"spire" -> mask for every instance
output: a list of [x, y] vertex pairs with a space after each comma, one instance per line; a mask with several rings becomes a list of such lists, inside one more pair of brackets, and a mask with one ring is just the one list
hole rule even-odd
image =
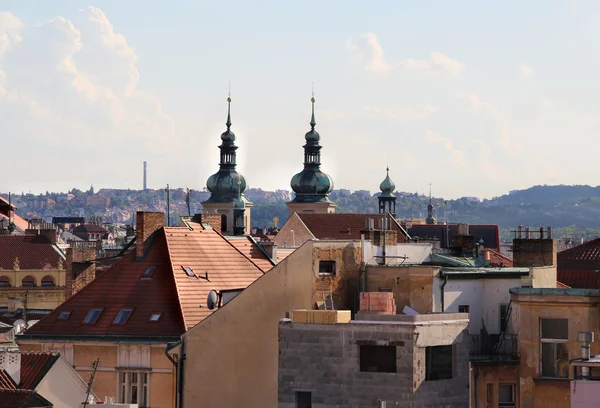
[[432, 201], [432, 197], [431, 188], [431, 184], [430, 182], [429, 197], [429, 202], [431, 205]]
[[229, 95], [227, 99], [228, 105], [228, 110], [226, 126], [227, 126], [227, 130], [230, 130], [231, 124], [232, 126], [231, 120], [230, 109], [231, 101], [230, 92]]
[[312, 113], [310, 125], [311, 125], [311, 130], [315, 130], [314, 129], [316, 125], [314, 110], [315, 99], [314, 94], [314, 82], [313, 84], [311, 101], [312, 105]]

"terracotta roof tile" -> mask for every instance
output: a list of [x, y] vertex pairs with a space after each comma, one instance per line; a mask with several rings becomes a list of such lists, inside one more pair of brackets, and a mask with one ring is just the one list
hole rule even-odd
[[587, 289], [596, 289], [600, 288], [600, 272], [596, 272], [595, 270], [579, 270], [557, 269], [557, 280], [572, 288]]
[[4, 370], [0, 368], [0, 389], [5, 390], [12, 390], [17, 389], [17, 387], [15, 383], [8, 373]]
[[41, 396], [34, 390], [26, 390], [20, 389], [18, 390], [0, 390], [0, 408], [52, 408], [54, 405], [50, 402]]
[[[452, 238], [458, 234], [458, 230], [459, 224], [413, 224], [407, 233], [413, 238], [419, 238], [423, 239], [432, 238], [439, 240], [441, 248], [449, 248], [452, 243]], [[473, 237], [474, 243], [478, 243], [480, 239], [484, 239], [484, 246], [500, 252], [500, 246], [499, 229], [497, 225], [491, 224], [469, 224], [469, 232]]]
[[592, 240], [577, 246], [558, 252], [557, 257], [558, 261], [571, 260], [581, 260], [600, 261], [600, 238]]
[[[186, 328], [191, 328], [213, 312], [206, 307], [206, 301], [209, 291], [214, 290], [245, 288], [261, 276], [263, 272], [256, 264], [252, 262], [216, 231], [209, 229], [190, 230], [186, 228], [170, 227], [164, 227], [168, 248]], [[185, 266], [192, 269], [199, 279], [190, 279], [184, 270]], [[208, 272], [208, 281], [204, 278]]]
[[561, 282], [557, 281], [557, 288], [571, 288], [571, 287]]
[[35, 389], [40, 382], [58, 359], [59, 357], [58, 353], [44, 352], [21, 352], [21, 368], [19, 388], [22, 389]]
[[[320, 214], [315, 213], [295, 213], [317, 239], [326, 240], [360, 240], [361, 236], [361, 231], [365, 230], [369, 219], [375, 219], [376, 228], [379, 228], [381, 218], [380, 214], [335, 213]], [[391, 224], [391, 228], [397, 232], [397, 238], [398, 242], [406, 242], [406, 237], [403, 231], [390, 215]]]
[[[164, 232], [160, 230], [155, 233], [150, 249], [143, 260], [137, 261], [135, 257], [135, 251], [131, 252], [85, 287], [58, 307], [46, 317], [26, 331], [26, 334], [46, 336], [51, 337], [56, 334], [62, 335], [139, 336], [159, 337], [166, 336], [178, 336], [185, 331], [176, 289], [171, 270]], [[112, 323], [122, 308], [132, 308], [133, 312], [125, 325]], [[103, 310], [95, 324], [82, 324], [91, 308], [99, 308]], [[150, 280], [139, 280], [148, 268], [156, 268]], [[147, 322], [152, 312], [163, 313], [158, 322]], [[58, 318], [62, 312], [72, 312], [67, 320], [59, 320]]]
[[47, 237], [40, 235], [0, 235], [0, 269], [13, 270], [15, 258], [19, 259], [20, 269], [40, 269], [49, 268], [56, 269], [60, 258], [64, 261], [65, 257], [57, 247], [51, 244]]
[[231, 244], [243, 254], [253, 262], [264, 272], [266, 272], [271, 269], [274, 265], [264, 252], [258, 247], [259, 243], [253, 242], [250, 237], [244, 237], [241, 239], [228, 239]]
[[486, 259], [489, 259], [491, 266], [496, 267], [513, 267], [513, 260], [505, 256], [499, 252], [495, 250], [489, 248], [485, 248]]

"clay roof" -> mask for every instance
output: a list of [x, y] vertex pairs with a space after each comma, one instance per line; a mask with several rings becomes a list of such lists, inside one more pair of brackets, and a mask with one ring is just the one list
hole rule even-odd
[[[376, 229], [380, 227], [381, 214], [375, 214], [339, 213], [326, 213], [322, 214], [314, 213], [295, 213], [317, 239], [324, 240], [360, 240], [362, 231], [366, 230], [368, 219], [374, 219]], [[391, 216], [389, 216], [392, 230], [397, 231], [397, 242], [406, 242], [406, 237], [404, 232]]]
[[[441, 248], [449, 248], [452, 243], [452, 238], [458, 234], [458, 224], [412, 224], [411, 228], [407, 231], [412, 238], [429, 239], [434, 239], [439, 240]], [[469, 224], [469, 232], [473, 237], [473, 244], [478, 243], [480, 239], [484, 239], [484, 246], [500, 252], [500, 245], [499, 230], [497, 225], [489, 224]]]
[[[130, 253], [24, 333], [23, 338], [62, 338], [95, 337], [101, 340], [116, 336], [137, 339], [154, 339], [158, 342], [171, 341], [212, 313], [205, 305], [208, 293], [212, 290], [244, 288], [264, 274], [262, 270], [217, 232], [211, 229], [192, 229], [184, 227], [164, 227], [154, 233], [148, 241], [146, 254], [143, 260], [136, 260], [135, 250]], [[121, 309], [133, 309], [125, 324], [113, 324]], [[82, 323], [90, 311], [95, 308], [102, 310], [95, 324]], [[154, 313], [161, 313], [159, 321], [150, 322], [149, 317]], [[155, 268], [151, 276], [141, 278], [149, 268]], [[58, 319], [62, 312], [70, 312], [68, 319]], [[189, 277], [184, 268], [190, 268], [195, 277]]]
[[[263, 275], [263, 271], [217, 232], [211, 229], [198, 229], [190, 230], [186, 228], [174, 227], [164, 227], [170, 258], [186, 329], [192, 327], [213, 312], [206, 307], [207, 294], [212, 290], [235, 289], [246, 287]], [[198, 278], [192, 279], [184, 272], [186, 267], [191, 269]], [[208, 273], [208, 280], [204, 279]]]
[[0, 235], [0, 269], [13, 270], [15, 258], [18, 258], [21, 270], [28, 269], [56, 269], [60, 259], [64, 260], [65, 258], [61, 251], [54, 245], [51, 244], [47, 237], [40, 235]]
[[33, 390], [20, 390], [0, 390], [0, 408], [52, 408], [54, 405]]
[[499, 252], [495, 250], [489, 248], [485, 248], [486, 259], [489, 259], [491, 266], [498, 267], [513, 267], [513, 260], [505, 256]]
[[92, 233], [100, 233], [104, 234], [107, 233], [107, 230], [101, 226], [94, 224], [84, 224], [74, 227], [73, 229], [73, 233], [81, 232]]
[[557, 272], [557, 280], [572, 288], [585, 289], [598, 289], [600, 286], [600, 272], [596, 272], [595, 270], [580, 270], [558, 269]]
[[266, 272], [271, 269], [274, 265], [273, 263], [262, 249], [259, 247], [260, 243], [258, 243], [249, 237], [244, 237], [240, 239], [236, 239], [228, 238], [229, 242], [234, 246], [248, 258], [253, 262], [264, 272]]
[[43, 352], [21, 352], [21, 368], [19, 388], [22, 389], [28, 389], [32, 390], [36, 388], [39, 383], [47, 374], [59, 357], [59, 353]]
[[557, 288], [562, 288], [567, 289], [565, 288], [569, 288], [571, 287], [561, 282], [557, 281]]
[[600, 238], [596, 238], [596, 239], [589, 241], [577, 246], [558, 252], [557, 257], [558, 261], [567, 260], [583, 260], [600, 261]]
[[12, 390], [17, 389], [17, 387], [15, 383], [8, 373], [4, 370], [0, 368], [0, 389], [5, 390]]

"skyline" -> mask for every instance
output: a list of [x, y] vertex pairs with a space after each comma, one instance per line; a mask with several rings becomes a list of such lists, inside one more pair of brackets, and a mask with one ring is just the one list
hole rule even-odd
[[570, 5], [559, 2], [532, 2], [515, 9], [517, 2], [481, 6], [478, 2], [399, 4], [385, 1], [376, 8], [356, 3], [307, 3], [302, 6], [269, 2], [259, 8], [233, 1], [229, 6], [188, 2], [172, 6], [155, 1], [103, 2], [97, 8], [75, 0], [31, 7], [32, 1], [9, 1], [0, 16], [0, 119], [5, 167], [12, 169], [1, 190], [19, 192], [65, 191], [74, 188], [139, 188], [142, 183], [142, 161], [148, 161], [148, 187], [175, 185], [200, 190], [218, 167], [220, 135], [225, 129], [228, 83], [232, 82], [232, 129], [237, 137], [239, 170], [253, 188], [290, 190], [290, 178], [302, 169], [304, 134], [309, 130], [311, 83], [315, 84], [317, 130], [321, 135], [323, 171], [332, 176], [336, 189], [377, 191], [387, 164], [398, 191], [425, 193], [432, 182], [434, 196], [452, 198], [470, 195], [488, 199], [514, 190], [542, 184], [596, 184], [594, 142], [599, 130], [596, 73], [600, 67], [594, 35], [600, 34], [600, 8], [591, 1]]

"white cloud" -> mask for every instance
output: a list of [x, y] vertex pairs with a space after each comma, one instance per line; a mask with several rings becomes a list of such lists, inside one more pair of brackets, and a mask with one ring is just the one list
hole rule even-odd
[[374, 106], [366, 106], [362, 109], [373, 116], [396, 119], [411, 120], [422, 120], [426, 119], [437, 110], [434, 106], [426, 105], [418, 108], [382, 108]]
[[464, 159], [462, 151], [456, 148], [451, 140], [441, 135], [440, 133], [427, 130], [425, 136], [427, 143], [434, 145], [441, 146], [444, 151], [448, 154], [451, 160], [452, 165], [456, 165], [465, 170], [468, 169], [468, 166]]
[[400, 60], [395, 62], [389, 62], [385, 59], [383, 49], [374, 33], [367, 33], [359, 36], [355, 43], [352, 39], [348, 39], [346, 46], [349, 51], [357, 56], [357, 57], [364, 65], [365, 70], [380, 73], [387, 72], [391, 70], [398, 69], [420, 72], [429, 75], [439, 75], [443, 74], [456, 75], [463, 71], [465, 67], [462, 63], [440, 52], [434, 52], [430, 53], [429, 58], [422, 60], [409, 58]]
[[[26, 140], [48, 146], [65, 145], [75, 143], [84, 146], [116, 143], [117, 148], [163, 151], [173, 144], [173, 121], [163, 110], [158, 100], [137, 87], [140, 76], [136, 66], [137, 56], [123, 35], [117, 33], [104, 13], [98, 8], [88, 7], [80, 11], [73, 21], [60, 17], [26, 28], [10, 13], [0, 13], [0, 49], [9, 49], [0, 60], [0, 67], [5, 71], [0, 77], [0, 92], [4, 84], [5, 91], [0, 93], [0, 119], [5, 130], [19, 135]], [[9, 31], [3, 21], [10, 21]], [[28, 35], [20, 36], [25, 30]]]
[[526, 77], [531, 77], [533, 74], [533, 69], [531, 66], [524, 63], [520, 65], [519, 70], [521, 76]]

